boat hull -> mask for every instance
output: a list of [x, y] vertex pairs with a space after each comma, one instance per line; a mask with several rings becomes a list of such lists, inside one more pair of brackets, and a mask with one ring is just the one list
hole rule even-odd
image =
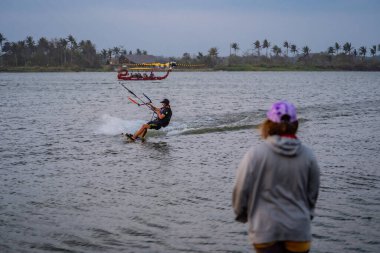
[[168, 70], [166, 74], [163, 76], [159, 76], [149, 77], [151, 76], [145, 77], [133, 77], [129, 75], [126, 73], [119, 72], [117, 78], [119, 79], [117, 80], [135, 81], [149, 81], [162, 80], [168, 77], [169, 74], [171, 70]]

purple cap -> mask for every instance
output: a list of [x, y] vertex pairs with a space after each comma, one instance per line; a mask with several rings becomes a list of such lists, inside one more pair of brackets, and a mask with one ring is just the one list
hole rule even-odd
[[277, 123], [281, 123], [281, 117], [287, 114], [290, 118], [290, 122], [294, 122], [297, 121], [296, 110], [295, 106], [292, 104], [286, 101], [280, 101], [273, 104], [270, 109], [267, 113], [267, 118], [271, 121]]

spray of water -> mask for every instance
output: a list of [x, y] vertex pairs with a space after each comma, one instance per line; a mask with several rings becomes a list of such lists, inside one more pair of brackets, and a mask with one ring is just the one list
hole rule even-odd
[[145, 123], [145, 121], [141, 120], [127, 120], [116, 117], [106, 114], [101, 117], [101, 123], [97, 130], [96, 131], [97, 134], [112, 135], [118, 135], [122, 133], [134, 133], [141, 125]]

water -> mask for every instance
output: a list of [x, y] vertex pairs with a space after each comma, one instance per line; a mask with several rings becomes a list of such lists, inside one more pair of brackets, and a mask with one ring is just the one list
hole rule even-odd
[[139, 95], [144, 92], [157, 102], [165, 96], [171, 100], [174, 115], [170, 126], [162, 130], [149, 132], [147, 142], [126, 144], [120, 136], [120, 132], [133, 132], [152, 115], [146, 108], [136, 106], [128, 101], [128, 94], [115, 79], [115, 73], [38, 73], [16, 74], [0, 73], [0, 252], [243, 252], [252, 252], [247, 236], [245, 224], [235, 223], [231, 205], [231, 194], [237, 165], [247, 148], [260, 142], [256, 129], [272, 102], [285, 98], [297, 104], [300, 121], [299, 138], [316, 152], [322, 171], [320, 195], [317, 207], [317, 215], [313, 223], [313, 252], [377, 252], [380, 247], [380, 172], [380, 73], [346, 72], [249, 72], [180, 73], [174, 72], [166, 80], [159, 82], [131, 82], [125, 84]]

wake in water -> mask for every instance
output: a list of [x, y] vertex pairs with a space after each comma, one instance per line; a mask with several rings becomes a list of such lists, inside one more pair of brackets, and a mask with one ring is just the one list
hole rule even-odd
[[[112, 136], [119, 135], [122, 133], [133, 133], [139, 129], [141, 125], [146, 123], [146, 120], [129, 120], [123, 119], [106, 114], [101, 117], [101, 121], [100, 126], [97, 127], [95, 131], [96, 134], [108, 135]], [[167, 135], [173, 135], [180, 134], [186, 129], [188, 125], [175, 122], [172, 122], [168, 127], [162, 128], [158, 131], [152, 130], [148, 131], [148, 136]]]
[[[198, 118], [198, 121], [184, 122], [171, 122], [169, 126], [165, 128], [162, 128], [158, 131], [148, 131], [148, 136], [153, 136], [166, 135], [170, 136], [177, 135], [184, 135], [203, 134], [217, 132], [239, 131], [245, 129], [253, 129], [258, 127], [258, 124], [252, 124], [251, 119], [244, 114], [242, 115], [235, 115], [231, 118], [230, 114], [229, 117], [222, 116], [221, 118], [211, 118], [207, 115], [204, 120]], [[96, 134], [113, 135], [111, 136], [118, 135], [122, 133], [133, 133], [139, 129], [142, 124], [147, 122], [143, 120], [126, 120], [106, 114], [101, 117], [101, 125], [96, 130]]]
[[106, 114], [102, 116], [101, 120], [101, 124], [96, 131], [97, 134], [112, 135], [112, 136], [116, 135], [120, 135], [122, 133], [133, 133], [138, 130], [138, 129], [141, 125], [145, 123], [145, 121], [141, 120], [126, 120]]

